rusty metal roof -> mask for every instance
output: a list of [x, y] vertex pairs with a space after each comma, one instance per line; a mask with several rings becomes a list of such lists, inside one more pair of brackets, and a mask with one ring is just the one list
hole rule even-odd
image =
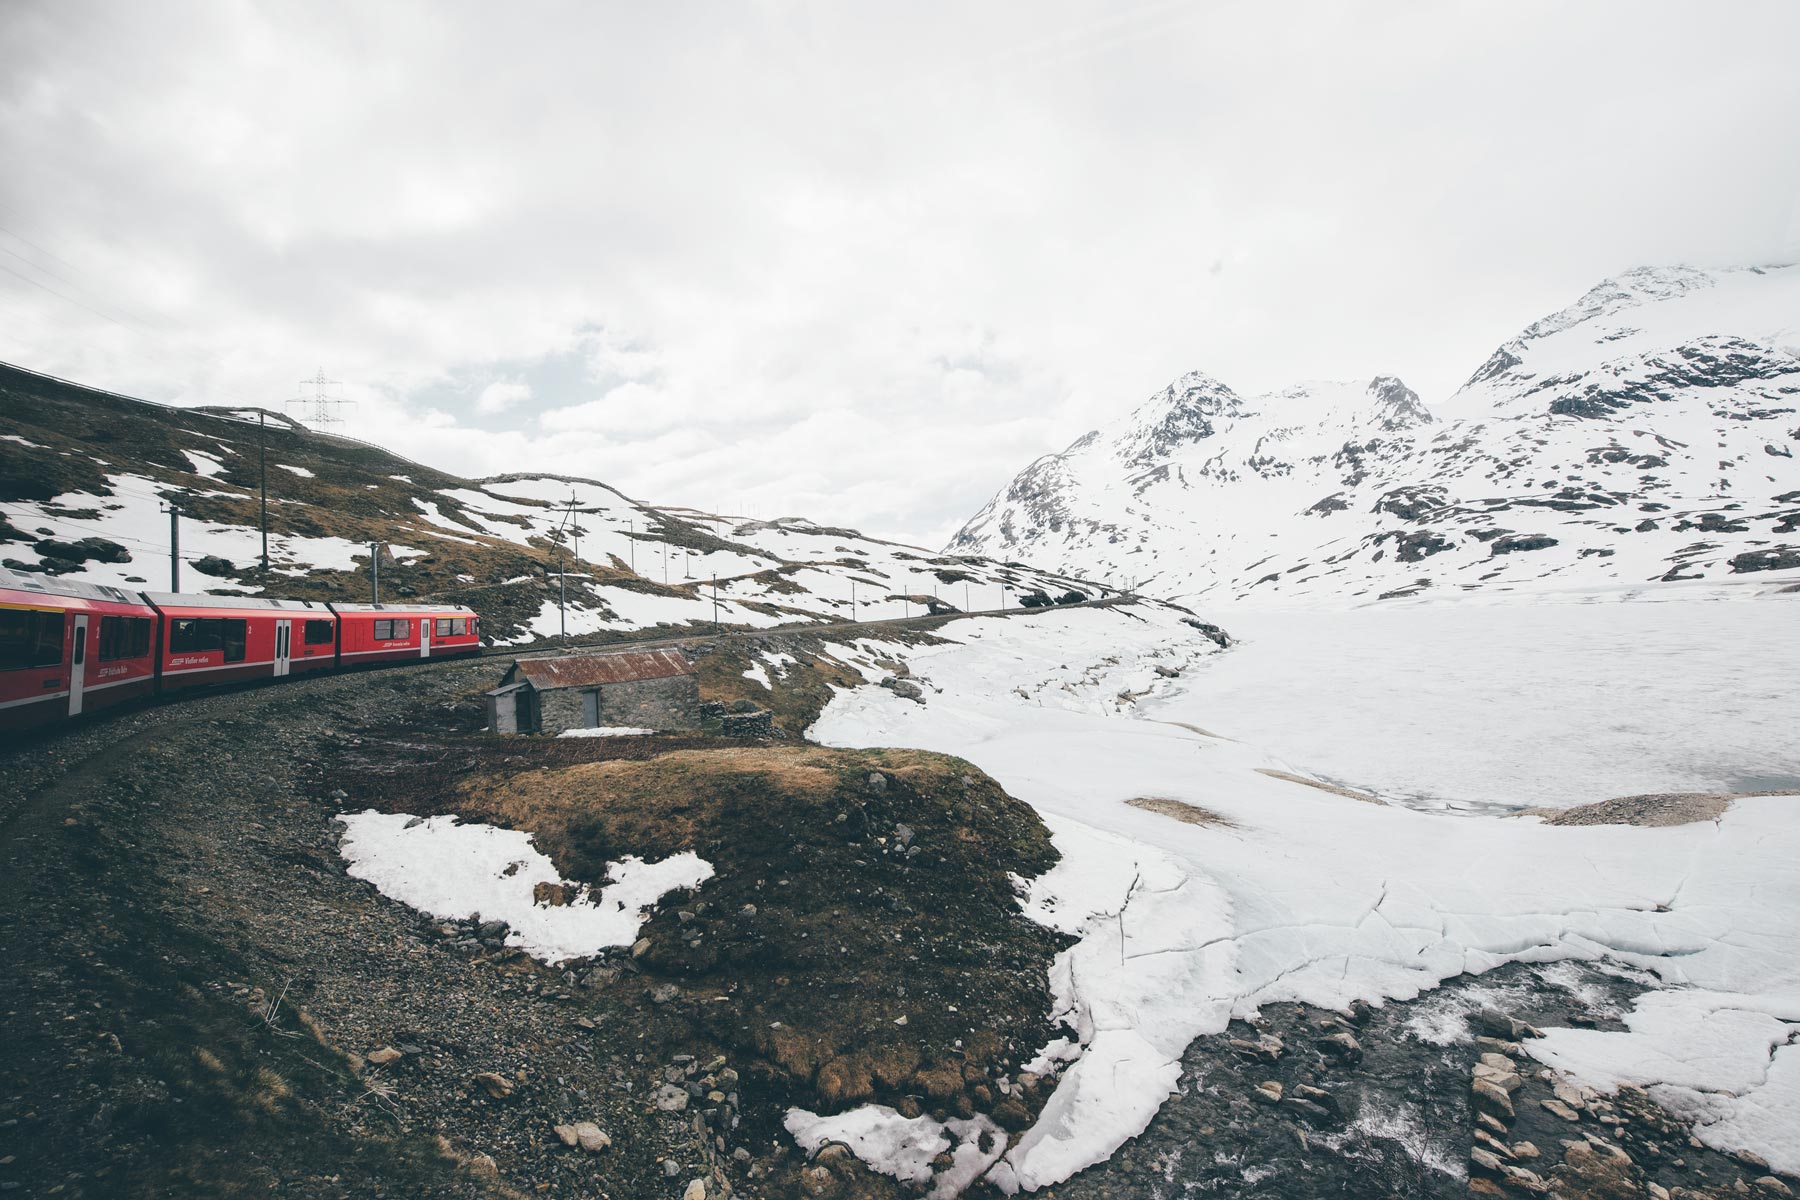
[[695, 673], [695, 666], [680, 651], [672, 649], [645, 650], [541, 659], [518, 660], [513, 669], [538, 690], [580, 687], [690, 675]]

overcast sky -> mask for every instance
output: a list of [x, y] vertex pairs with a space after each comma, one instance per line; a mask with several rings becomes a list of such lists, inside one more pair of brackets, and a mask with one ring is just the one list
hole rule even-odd
[[0, 359], [152, 400], [282, 406], [320, 366], [357, 402], [349, 431], [465, 475], [536, 469], [596, 477], [648, 501], [818, 519], [937, 546], [1030, 459], [1123, 412], [1185, 370], [1203, 369], [1249, 394], [1306, 379], [1399, 374], [1430, 403], [1444, 400], [1499, 343], [1608, 275], [1644, 263], [1736, 264], [1800, 259], [1800, 3], [1143, 3], [839, 4], [113, 3], [0, 3]]

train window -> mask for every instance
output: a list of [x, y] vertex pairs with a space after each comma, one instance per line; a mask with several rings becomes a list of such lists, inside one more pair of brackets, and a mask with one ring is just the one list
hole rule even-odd
[[439, 637], [451, 636], [452, 631], [452, 621], [448, 618], [437, 618], [435, 622], [435, 635]]
[[467, 619], [461, 617], [452, 619], [452, 627], [451, 631], [452, 635], [461, 636], [467, 634]]
[[335, 638], [335, 624], [329, 620], [309, 620], [305, 621], [304, 634], [304, 644], [310, 646], [333, 644]]
[[65, 621], [63, 612], [25, 609], [0, 609], [0, 671], [61, 666]]
[[392, 622], [393, 628], [393, 637], [397, 639], [408, 639], [411, 634], [411, 619], [396, 619]]
[[144, 657], [150, 652], [150, 620], [146, 618], [107, 616], [101, 618], [98, 648], [100, 662], [110, 662]]
[[199, 653], [223, 649], [223, 621], [215, 618], [177, 618], [170, 621], [169, 640], [169, 652], [174, 653]]
[[225, 662], [243, 662], [246, 655], [247, 623], [246, 619], [225, 619], [220, 622]]
[[394, 628], [395, 622], [390, 619], [378, 619], [373, 624], [373, 637], [377, 640], [391, 640], [395, 637]]

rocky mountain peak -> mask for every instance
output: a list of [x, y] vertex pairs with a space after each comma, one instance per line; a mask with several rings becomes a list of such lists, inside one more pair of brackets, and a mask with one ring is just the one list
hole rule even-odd
[[1203, 372], [1189, 371], [1144, 403], [1133, 413], [1128, 423], [1129, 431], [1119, 444], [1120, 457], [1130, 462], [1143, 464], [1164, 456], [1177, 446], [1213, 436], [1218, 419], [1238, 416], [1243, 410], [1243, 401], [1230, 387]]
[[1416, 393], [1395, 376], [1382, 375], [1374, 378], [1366, 389], [1376, 404], [1376, 421], [1384, 430], [1393, 431], [1419, 424], [1431, 423], [1434, 419]]
[[1209, 375], [1187, 374], [1051, 469], [1030, 469], [963, 531], [956, 548], [1005, 558], [1029, 548], [1035, 560], [1057, 569], [1138, 582], [1154, 579], [1166, 595], [1228, 594], [1239, 598], [1391, 598], [1433, 592], [1699, 579], [1800, 569], [1800, 273], [1800, 266], [1702, 270], [1678, 266], [1634, 270], [1608, 280], [1506, 341], [1466, 386], [1432, 413], [1398, 377], [1316, 381], [1243, 398]]

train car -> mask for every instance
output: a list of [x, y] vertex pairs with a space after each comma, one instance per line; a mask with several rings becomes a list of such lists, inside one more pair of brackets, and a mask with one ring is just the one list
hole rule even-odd
[[479, 652], [478, 617], [472, 609], [452, 605], [331, 604], [340, 622], [340, 664], [346, 667], [386, 661], [441, 657]]
[[256, 679], [286, 677], [293, 673], [327, 669], [335, 665], [338, 633], [336, 616], [324, 602], [280, 600], [260, 597], [147, 593], [143, 596], [163, 618], [157, 653], [159, 690], [165, 693], [190, 688]]
[[155, 610], [137, 594], [117, 588], [0, 569], [0, 730], [17, 730], [47, 723], [150, 694], [154, 689]]

